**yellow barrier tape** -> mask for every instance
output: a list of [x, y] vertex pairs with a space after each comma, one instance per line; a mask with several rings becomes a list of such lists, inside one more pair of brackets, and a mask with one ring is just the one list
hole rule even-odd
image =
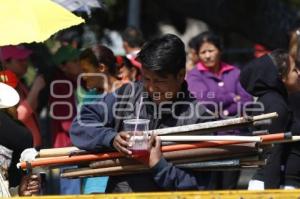
[[244, 191], [246, 190], [240, 191], [204, 191], [182, 192], [167, 192], [145, 193], [119, 194], [110, 194], [88, 195], [80, 195], [64, 196], [60, 195], [56, 196], [46, 196], [24, 197], [20, 197], [20, 199], [300, 199], [300, 189], [298, 190], [279, 190], [257, 191]]

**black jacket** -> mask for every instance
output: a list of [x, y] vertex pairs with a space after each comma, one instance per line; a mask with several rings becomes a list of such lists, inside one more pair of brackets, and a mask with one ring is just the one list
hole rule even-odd
[[[278, 133], [283, 132], [290, 131], [290, 128], [292, 120], [292, 116], [291, 112], [289, 108], [288, 99], [288, 95], [284, 85], [279, 76], [278, 70], [272, 59], [269, 54], [254, 60], [246, 65], [241, 72], [240, 79], [242, 85], [245, 89], [247, 91], [254, 96], [258, 97], [257, 101], [262, 103], [264, 107], [263, 113], [278, 112], [278, 118], [272, 120], [271, 126], [266, 127], [270, 133]], [[265, 181], [265, 188], [279, 188], [280, 183], [280, 179], [282, 179], [280, 169], [281, 165], [285, 160], [284, 151], [285, 145], [276, 145], [271, 151], [264, 154], [267, 159], [267, 165], [257, 173], [254, 177], [255, 179]]]
[[9, 183], [11, 187], [19, 185], [21, 178], [21, 171], [17, 169], [16, 164], [18, 163], [20, 156], [21, 153], [24, 149], [33, 147], [33, 141], [32, 136], [29, 130], [20, 122], [16, 120], [15, 120], [9, 115], [3, 111], [0, 110], [0, 145], [2, 145], [12, 150], [13, 152], [12, 161], [9, 170]]

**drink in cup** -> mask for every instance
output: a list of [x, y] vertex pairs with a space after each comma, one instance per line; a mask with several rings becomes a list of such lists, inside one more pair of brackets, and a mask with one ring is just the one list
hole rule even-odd
[[149, 120], [145, 119], [132, 119], [128, 120], [124, 120], [124, 131], [130, 132], [131, 136], [129, 140], [129, 141], [131, 144], [130, 148], [128, 149], [132, 151], [132, 155], [137, 156], [146, 156], [148, 153], [148, 136], [147, 132], [149, 128]]

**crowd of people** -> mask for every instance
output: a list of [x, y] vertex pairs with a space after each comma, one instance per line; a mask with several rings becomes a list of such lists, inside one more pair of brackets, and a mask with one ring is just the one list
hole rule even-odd
[[[300, 91], [300, 30], [293, 31], [291, 36], [290, 51], [279, 49], [265, 54], [242, 67], [242, 71], [237, 67], [222, 61], [223, 44], [220, 36], [211, 31], [202, 32], [190, 40], [188, 54], [184, 44], [177, 35], [167, 34], [149, 41], [145, 41], [141, 32], [137, 28], [129, 27], [122, 33], [123, 45], [126, 55], [115, 55], [111, 49], [101, 44], [96, 44], [84, 49], [79, 49], [70, 43], [64, 43], [52, 56], [55, 67], [50, 81], [44, 74], [38, 74], [29, 88], [23, 80], [29, 64], [30, 57], [34, 52], [22, 46], [6, 46], [1, 48], [0, 55], [2, 65], [1, 81], [15, 88], [20, 96], [20, 103], [14, 107], [0, 109], [0, 146], [13, 151], [12, 156], [0, 155], [11, 159], [11, 167], [7, 168], [10, 187], [20, 186], [19, 195], [30, 195], [39, 193], [38, 177], [25, 175], [15, 167], [24, 149], [35, 147], [37, 150], [46, 146], [42, 134], [43, 129], [39, 123], [40, 107], [40, 96], [43, 90], [48, 90], [47, 108], [49, 117], [50, 148], [74, 146], [89, 151], [115, 150], [129, 157], [133, 154], [128, 148], [130, 133], [124, 130], [124, 120], [137, 118], [150, 120], [149, 129], [157, 129], [205, 122], [244, 116], [244, 110], [249, 102], [260, 102], [264, 108], [262, 112], [248, 113], [253, 114], [276, 112], [280, 116], [269, 125], [262, 127], [270, 133], [274, 133], [291, 131], [295, 136], [298, 132], [300, 124], [298, 119], [299, 111], [295, 98]], [[142, 161], [151, 169], [149, 173], [101, 177], [92, 177], [81, 179], [60, 179], [60, 194], [79, 194], [123, 192], [145, 192], [169, 190], [205, 190], [237, 189], [240, 171], [198, 172], [177, 168], [162, 157], [160, 136], [152, 135], [149, 141], [149, 154], [148, 161]], [[263, 157], [267, 163], [257, 170], [249, 184], [249, 189], [290, 188], [300, 188], [299, 169], [296, 164], [300, 160], [299, 143], [291, 144], [277, 144], [264, 152]], [[249, 129], [241, 129], [216, 132], [215, 135], [249, 135]], [[61, 168], [63, 170], [70, 166]]]

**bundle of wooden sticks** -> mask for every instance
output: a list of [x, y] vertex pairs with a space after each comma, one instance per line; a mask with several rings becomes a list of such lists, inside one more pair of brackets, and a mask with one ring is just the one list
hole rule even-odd
[[[264, 160], [260, 160], [259, 155], [265, 147], [271, 144], [281, 142], [292, 142], [300, 140], [300, 136], [293, 136], [289, 133], [282, 133], [252, 136], [209, 136], [204, 134], [237, 128], [242, 126], [257, 125], [259, 122], [277, 117], [277, 113], [272, 113], [251, 117], [243, 118], [243, 117], [204, 123], [153, 130], [148, 132], [149, 134], [154, 133], [160, 136], [162, 142], [172, 142], [171, 145], [162, 146], [163, 157], [178, 167], [184, 169], [207, 170], [256, 168], [264, 164]], [[66, 170], [60, 175], [63, 177], [74, 178], [79, 177], [94, 176], [119, 175], [149, 171], [149, 168], [142, 163], [141, 159], [145, 162], [145, 158], [135, 156], [129, 158], [117, 152], [93, 153], [81, 150], [75, 147], [68, 147], [66, 148], [46, 149], [40, 150], [38, 157], [30, 162], [20, 162], [19, 167], [25, 170], [34, 167], [42, 167], [68, 165], [82, 165], [82, 168]]]

